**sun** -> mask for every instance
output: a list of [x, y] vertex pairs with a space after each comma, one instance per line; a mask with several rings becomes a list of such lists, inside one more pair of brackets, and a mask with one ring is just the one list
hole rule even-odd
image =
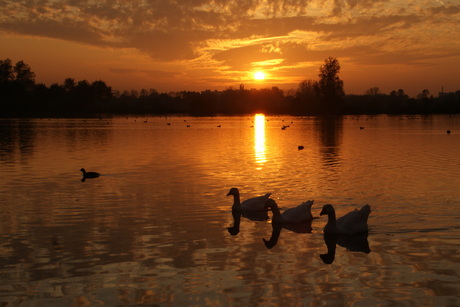
[[261, 71], [258, 71], [254, 73], [254, 79], [257, 80], [264, 80], [266, 76], [265, 77], [265, 73]]

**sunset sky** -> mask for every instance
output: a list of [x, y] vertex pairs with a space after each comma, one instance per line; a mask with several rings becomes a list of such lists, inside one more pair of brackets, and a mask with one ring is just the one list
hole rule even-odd
[[[344, 82], [345, 92], [351, 94], [362, 94], [371, 87], [377, 86], [385, 93], [402, 88], [412, 97], [427, 88], [436, 96], [443, 86], [445, 91], [460, 90], [460, 0], [410, 0], [406, 1], [364, 0], [145, 0], [134, 1], [122, 0], [0, 0], [0, 59], [10, 58], [14, 63], [23, 59], [37, 75], [36, 81], [47, 84], [62, 83], [66, 77], [89, 81], [102, 80], [117, 90], [152, 88], [162, 92], [188, 90], [223, 89], [243, 83], [248, 88], [261, 88], [277, 86], [283, 89], [295, 89], [301, 80], [318, 78], [318, 68], [328, 56], [337, 57], [342, 67], [340, 77]], [[265, 72], [265, 80], [254, 80], [255, 71]]]

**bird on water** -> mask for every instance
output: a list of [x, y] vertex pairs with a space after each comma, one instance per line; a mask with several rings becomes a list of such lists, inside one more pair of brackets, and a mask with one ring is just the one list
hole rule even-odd
[[83, 168], [82, 168], [79, 170], [83, 173], [83, 177], [81, 181], [84, 182], [86, 179], [91, 178], [96, 178], [100, 176], [100, 174], [96, 172], [88, 172]]

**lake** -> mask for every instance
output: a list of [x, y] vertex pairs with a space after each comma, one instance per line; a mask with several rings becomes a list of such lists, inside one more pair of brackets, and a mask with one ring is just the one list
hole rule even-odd
[[[162, 117], [148, 116], [93, 119], [1, 119], [0, 125], [0, 306], [381, 306], [460, 306], [460, 115], [406, 116], [347, 116], [331, 118], [249, 115], [240, 117]], [[226, 195], [231, 187], [239, 187], [242, 200], [270, 192], [282, 210], [313, 199], [312, 212], [316, 219], [301, 229], [277, 226], [266, 219], [231, 213], [232, 197]], [[371, 207], [368, 235], [327, 240], [322, 232], [328, 216], [319, 216], [323, 204], [333, 204], [338, 216], [369, 203]], [[101, 173], [101, 177], [82, 181], [81, 167]]]

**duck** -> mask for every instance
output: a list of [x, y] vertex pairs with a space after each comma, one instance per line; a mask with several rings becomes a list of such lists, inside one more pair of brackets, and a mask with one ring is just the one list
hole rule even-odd
[[274, 223], [300, 223], [313, 220], [313, 217], [311, 211], [312, 206], [314, 201], [310, 200], [304, 202], [296, 207], [286, 209], [283, 213], [281, 213], [277, 204], [273, 199], [268, 199], [266, 203], [266, 207], [271, 209], [273, 214], [272, 221]]
[[83, 179], [80, 181], [84, 182], [87, 178], [96, 178], [100, 176], [100, 174], [96, 172], [85, 172], [87, 171], [83, 168], [80, 169], [80, 170], [83, 174]]
[[267, 193], [264, 195], [247, 199], [242, 202], [240, 202], [240, 194], [238, 188], [234, 187], [229, 190], [227, 196], [233, 195], [234, 197], [234, 203], [232, 207], [232, 210], [246, 211], [260, 211], [267, 210], [265, 205], [266, 201], [270, 198], [271, 193]]
[[328, 215], [328, 221], [323, 230], [324, 234], [350, 234], [367, 233], [369, 229], [367, 222], [371, 209], [368, 204], [363, 206], [360, 210], [356, 209], [352, 211], [337, 219], [336, 220], [336, 215], [335, 210], [331, 204], [327, 204], [323, 206], [320, 216], [324, 215]]

